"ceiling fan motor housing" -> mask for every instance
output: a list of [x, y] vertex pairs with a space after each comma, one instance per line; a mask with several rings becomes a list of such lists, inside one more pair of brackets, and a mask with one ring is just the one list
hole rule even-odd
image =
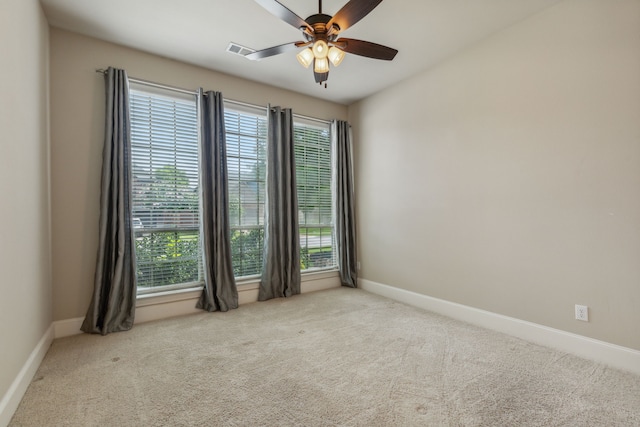
[[332, 18], [332, 16], [320, 13], [309, 16], [305, 21], [313, 28], [313, 34], [310, 33], [308, 28], [302, 27], [301, 29], [308, 41], [317, 40], [334, 41], [337, 37], [340, 30], [339, 26], [336, 23], [332, 24], [331, 28], [327, 28], [327, 24]]

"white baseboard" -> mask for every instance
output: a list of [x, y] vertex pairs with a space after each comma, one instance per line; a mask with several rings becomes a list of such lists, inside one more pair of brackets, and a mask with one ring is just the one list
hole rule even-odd
[[202, 312], [202, 310], [195, 308], [198, 298], [193, 299], [187, 299], [157, 304], [141, 306], [136, 307], [134, 324], [137, 324], [174, 317]]
[[20, 371], [0, 402], [0, 426], [4, 427], [8, 425], [19, 404], [49, 348], [54, 338], [54, 329], [52, 324], [39, 341], [34, 349], [31, 353]]
[[556, 329], [471, 307], [424, 295], [364, 279], [359, 279], [359, 287], [363, 290], [383, 296], [406, 304], [510, 335], [587, 359], [606, 364], [616, 368], [640, 374], [640, 351]]
[[341, 282], [338, 274], [336, 272], [335, 274], [328, 276], [324, 274], [311, 275], [304, 279], [301, 285], [301, 293], [308, 293], [335, 288], [341, 287]]
[[59, 321], [55, 321], [52, 323], [54, 335], [54, 339], [69, 336], [75, 335], [83, 333], [80, 328], [85, 318], [73, 318]]
[[[195, 307], [201, 291], [193, 291], [184, 293], [169, 295], [151, 296], [138, 300], [137, 304], [134, 324], [203, 312]], [[334, 272], [329, 273], [321, 272], [322, 273], [304, 275], [301, 285], [301, 292], [306, 293], [335, 288], [341, 286], [338, 274]], [[80, 329], [84, 318], [75, 318], [52, 322], [54, 338], [60, 338], [83, 333]], [[253, 285], [241, 285], [238, 289], [238, 297], [239, 305], [244, 305], [258, 301], [258, 284]]]

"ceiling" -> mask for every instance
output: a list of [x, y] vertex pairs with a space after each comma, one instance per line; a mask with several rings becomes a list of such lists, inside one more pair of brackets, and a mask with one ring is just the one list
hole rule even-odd
[[[48, 21], [53, 26], [225, 73], [348, 105], [428, 68], [459, 51], [556, 3], [561, 0], [387, 0], [382, 2], [365, 18], [340, 34], [345, 37], [366, 40], [398, 49], [399, 53], [393, 61], [380, 61], [348, 54], [341, 66], [331, 69], [327, 89], [315, 83], [312, 70], [300, 67], [293, 51], [256, 62], [225, 51], [230, 41], [257, 50], [302, 39], [301, 32], [272, 15], [253, 0], [41, 0]], [[318, 0], [279, 0], [303, 19], [318, 12]], [[323, 13], [334, 15], [348, 0], [323, 0]]]

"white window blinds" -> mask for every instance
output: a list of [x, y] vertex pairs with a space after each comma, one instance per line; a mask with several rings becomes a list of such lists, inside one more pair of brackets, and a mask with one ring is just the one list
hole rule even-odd
[[330, 124], [322, 122], [307, 120], [294, 116], [294, 136], [296, 163], [296, 176], [298, 199], [302, 270], [325, 268], [334, 268], [336, 264], [336, 258], [334, 241], [332, 175]]
[[131, 129], [132, 140], [133, 216], [136, 244], [136, 261], [138, 288], [140, 293], [150, 288], [191, 286], [202, 281], [201, 254], [199, 224], [198, 120], [195, 94], [191, 96], [176, 92], [132, 84], [130, 93]]
[[241, 106], [228, 102], [225, 106], [225, 123], [228, 175], [229, 205], [231, 232], [232, 261], [235, 277], [245, 277], [259, 275], [262, 269], [264, 222], [267, 123], [265, 110]]

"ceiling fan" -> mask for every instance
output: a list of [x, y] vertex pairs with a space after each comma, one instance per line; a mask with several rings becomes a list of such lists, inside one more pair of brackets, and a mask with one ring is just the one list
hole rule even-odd
[[342, 7], [333, 17], [322, 13], [322, 0], [319, 0], [319, 13], [310, 16], [304, 20], [276, 0], [254, 0], [259, 4], [274, 15], [289, 24], [301, 30], [305, 40], [280, 45], [250, 53], [245, 57], [251, 60], [257, 60], [303, 48], [297, 55], [298, 60], [306, 69], [313, 63], [315, 81], [320, 84], [327, 81], [329, 70], [329, 61], [336, 67], [342, 62], [346, 53], [382, 60], [392, 60], [398, 52], [396, 49], [365, 41], [347, 38], [341, 38], [339, 34], [359, 21], [372, 11], [383, 0], [351, 0]]

